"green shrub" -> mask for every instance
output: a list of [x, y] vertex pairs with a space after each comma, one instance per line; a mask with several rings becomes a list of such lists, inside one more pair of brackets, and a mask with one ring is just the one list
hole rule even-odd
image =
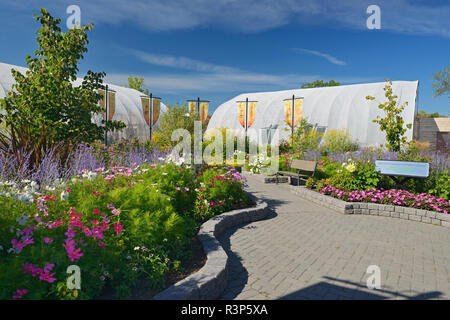
[[359, 145], [355, 142], [351, 140], [350, 135], [347, 130], [328, 130], [324, 135], [320, 147], [321, 153], [325, 155], [332, 153], [345, 153], [351, 151], [355, 151], [359, 149]]

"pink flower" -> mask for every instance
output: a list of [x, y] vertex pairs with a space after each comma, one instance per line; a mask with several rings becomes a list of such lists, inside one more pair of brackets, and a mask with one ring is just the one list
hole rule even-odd
[[48, 244], [53, 242], [53, 239], [48, 237], [44, 237], [43, 239], [44, 243]]
[[120, 209], [115, 208], [112, 210], [112, 214], [116, 215], [120, 214], [121, 210], [120, 212]]
[[179, 191], [182, 189], [179, 187], [177, 187], [176, 190]]
[[99, 195], [102, 193], [97, 191], [92, 191], [92, 194], [95, 195]]
[[15, 295], [11, 297], [14, 299], [21, 299], [23, 296], [24, 295], [29, 292], [27, 291], [29, 290], [25, 289], [22, 290], [19, 289], [16, 291], [18, 295]]
[[93, 212], [94, 213], [96, 214], [102, 212], [98, 209], [94, 209]]
[[123, 229], [123, 225], [120, 224], [120, 222], [112, 224], [114, 225], [114, 227], [115, 231], [118, 236], [122, 231]]

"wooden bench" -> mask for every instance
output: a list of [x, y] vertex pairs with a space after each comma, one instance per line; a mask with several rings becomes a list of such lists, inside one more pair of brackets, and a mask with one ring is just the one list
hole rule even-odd
[[[429, 175], [429, 164], [426, 162], [398, 161], [400, 160], [376, 160], [375, 163], [376, 168], [374, 169], [382, 175], [390, 176], [396, 184], [396, 188], [404, 188], [402, 184], [409, 179], [414, 178], [427, 178]], [[403, 177], [406, 178], [401, 181], [396, 177]]]
[[[278, 181], [278, 176], [281, 175], [287, 175], [291, 177], [297, 177], [297, 187], [299, 184], [300, 179], [305, 180], [305, 178], [313, 177], [316, 169], [317, 162], [315, 161], [300, 160], [296, 159], [292, 159], [290, 162], [289, 166], [291, 169], [295, 169], [297, 172], [285, 171], [278, 171], [276, 175], [277, 177], [277, 183]], [[298, 172], [298, 171], [306, 172], [310, 172], [312, 174], [310, 175], [306, 175]]]

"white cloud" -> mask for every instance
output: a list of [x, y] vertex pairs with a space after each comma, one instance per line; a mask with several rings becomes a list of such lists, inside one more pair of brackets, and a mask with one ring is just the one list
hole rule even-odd
[[301, 52], [325, 58], [325, 59], [334, 64], [339, 65], [346, 65], [347, 63], [339, 59], [328, 54], [313, 50], [301, 48], [294, 48], [293, 50], [297, 52]]
[[[238, 31], [251, 32], [258, 32], [275, 28], [292, 23], [307, 25], [322, 25], [333, 28], [349, 28], [366, 31], [367, 7], [372, 4], [374, 0], [351, 0], [341, 1], [319, 0], [213, 0], [126, 0], [80, 0], [76, 2], [82, 10], [82, 21], [115, 25], [127, 23], [138, 25], [147, 30], [156, 32], [161, 31], [180, 30], [204, 27], [215, 27]], [[450, 4], [444, 1], [436, 2], [401, 0], [379, 0], [375, 2], [381, 9], [381, 30], [410, 34], [423, 34], [450, 37]], [[64, 12], [68, 5], [73, 4], [73, 0], [41, 0], [39, 6]], [[7, 6], [19, 7], [16, 0], [2, 0], [2, 5]], [[36, 6], [34, 0], [21, 0], [21, 7]]]
[[[244, 32], [260, 32], [293, 23], [305, 25], [322, 25], [332, 28], [348, 28], [366, 31], [367, 7], [372, 4], [377, 4], [381, 9], [381, 30], [409, 34], [434, 35], [450, 37], [450, 2], [440, 1], [436, 2], [421, 0], [379, 0], [375, 2], [371, 0], [348, 0], [342, 1], [316, 0], [180, 0], [79, 0], [75, 3], [81, 7], [83, 23], [91, 22], [114, 25], [121, 24], [134, 24], [153, 32], [190, 29], [208, 27], [215, 27]], [[27, 10], [31, 7], [41, 7], [65, 13], [65, 8], [69, 5], [74, 4], [74, 0], [40, 0], [38, 6], [34, 0], [2, 0], [2, 6], [9, 6], [17, 9]]]

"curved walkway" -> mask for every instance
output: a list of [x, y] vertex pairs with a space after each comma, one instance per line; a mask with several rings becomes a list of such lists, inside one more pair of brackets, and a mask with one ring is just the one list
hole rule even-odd
[[[386, 217], [359, 215], [343, 215], [326, 208], [318, 206], [291, 193], [287, 185], [265, 184], [250, 176], [248, 180], [248, 191], [267, 202], [273, 210], [268, 219], [233, 228], [224, 233], [220, 239], [229, 256], [229, 282], [222, 299], [450, 299], [450, 230], [443, 227]], [[378, 265], [381, 271], [381, 289], [372, 290], [368, 289], [366, 283], [369, 276], [366, 272], [368, 265]]]

